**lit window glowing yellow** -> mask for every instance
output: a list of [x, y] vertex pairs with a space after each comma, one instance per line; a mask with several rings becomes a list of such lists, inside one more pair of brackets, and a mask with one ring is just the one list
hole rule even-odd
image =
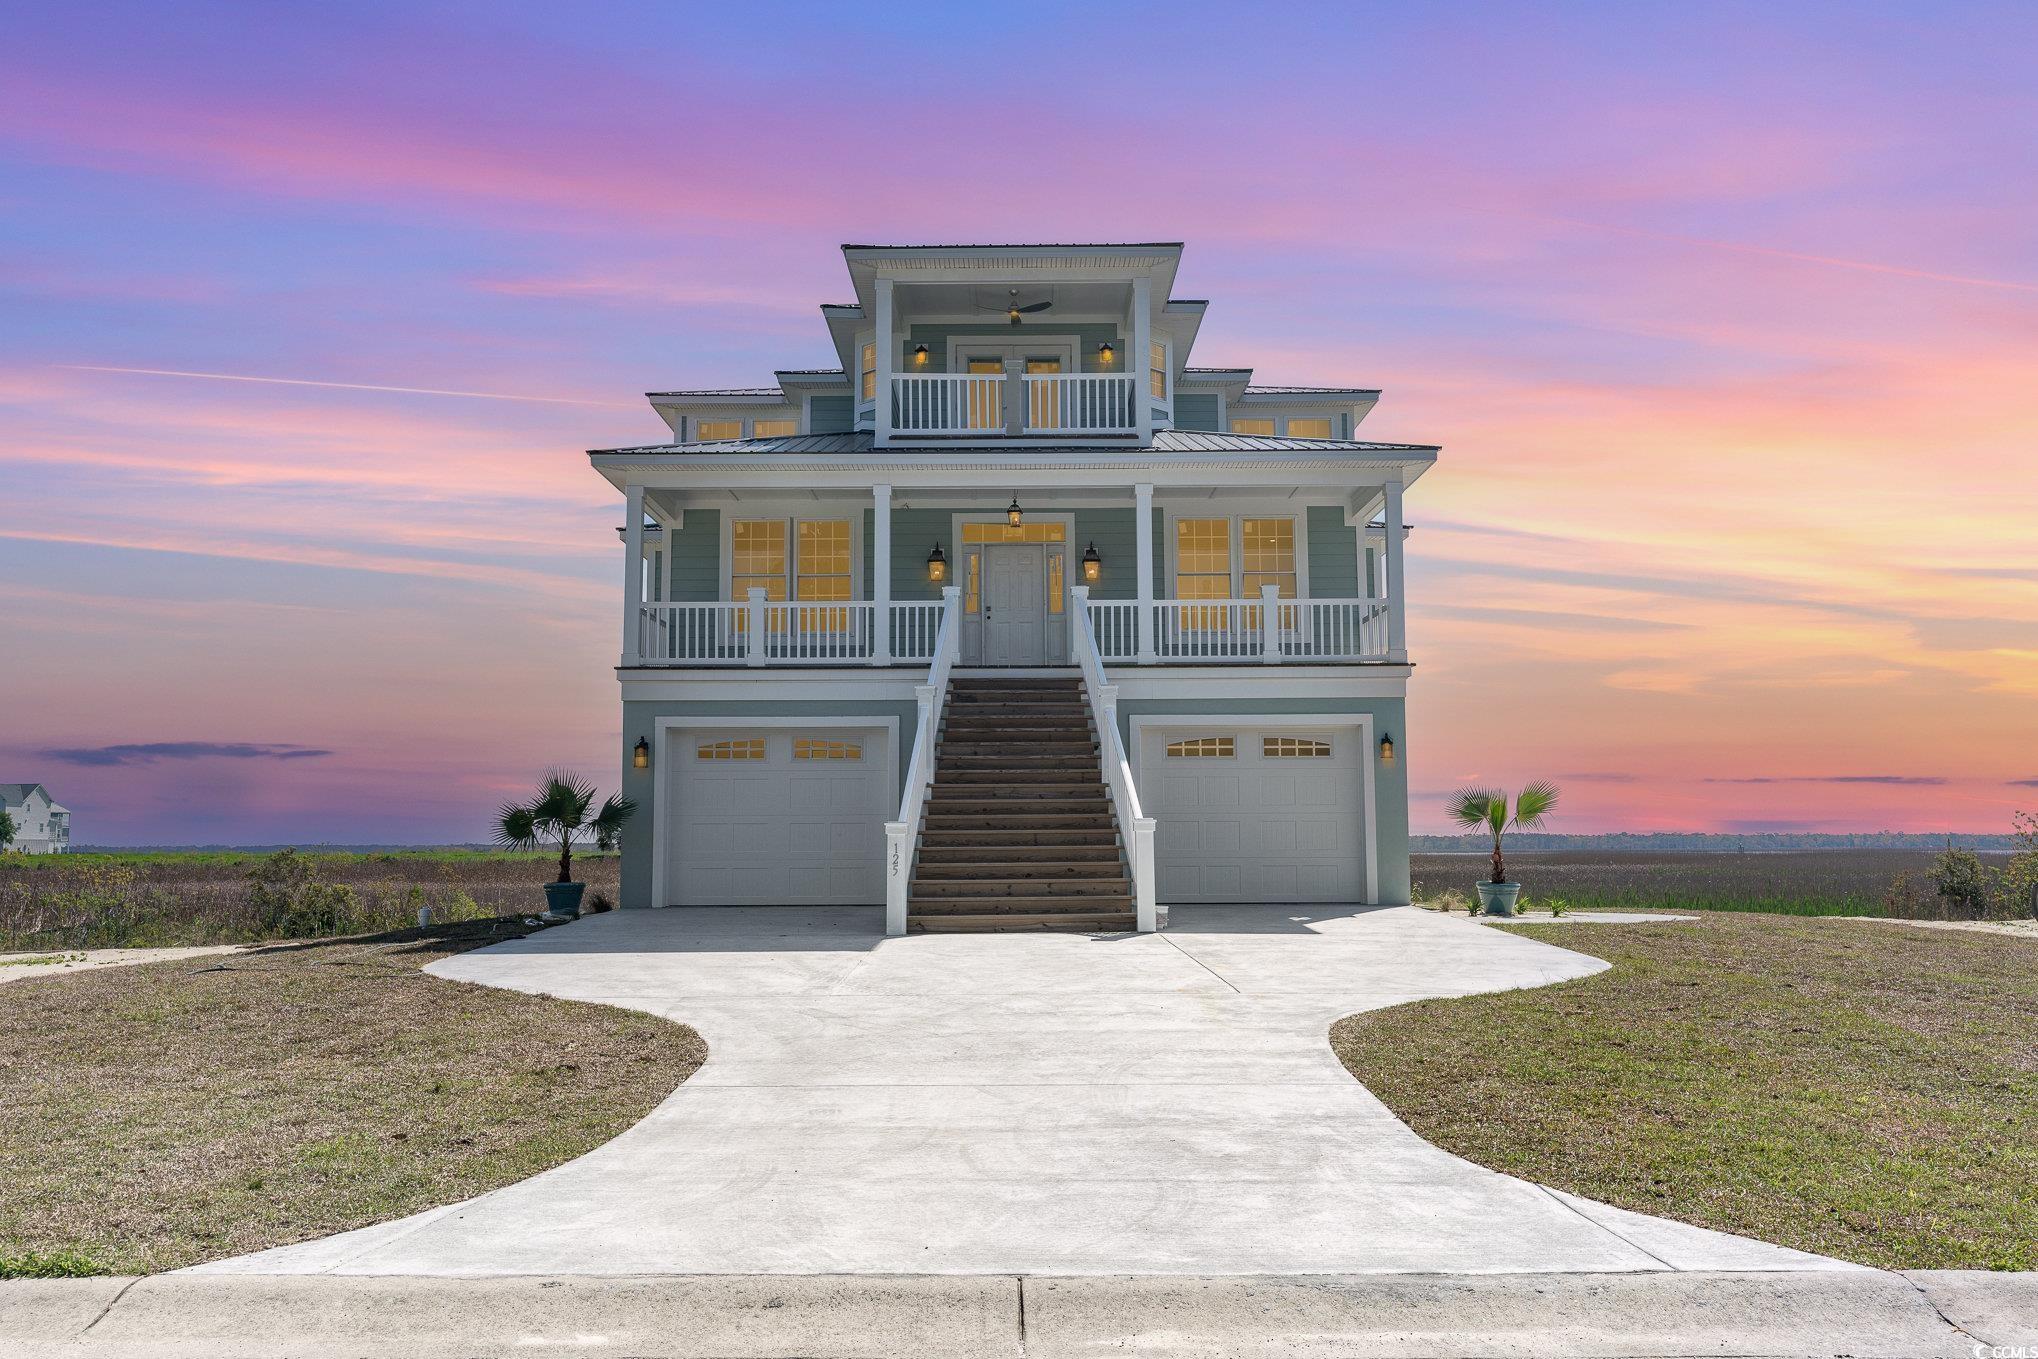
[[1230, 422], [1230, 431], [1236, 434], [1255, 435], [1273, 435], [1275, 431], [1275, 421], [1271, 418], [1233, 418]]
[[819, 760], [854, 761], [863, 759], [863, 748], [861, 741], [840, 741], [796, 739], [794, 743], [793, 756], [794, 760]]
[[711, 420], [703, 419], [696, 422], [696, 438], [700, 441], [738, 439], [742, 438], [742, 422], [738, 420]]
[[766, 759], [765, 740], [761, 738], [751, 738], [697, 744], [696, 759], [705, 760], [762, 760]]
[[1016, 526], [1001, 522], [965, 523], [962, 527], [962, 543], [967, 544], [996, 543], [1064, 543], [1066, 539], [1066, 526], [1062, 523], [1037, 521]]
[[1329, 742], [1310, 739], [1266, 736], [1262, 738], [1262, 755], [1267, 758], [1328, 757], [1333, 753]]
[[1331, 422], [1328, 418], [1290, 418], [1286, 424], [1287, 437], [1328, 440], [1332, 437]]
[[1231, 758], [1235, 756], [1235, 738], [1231, 736], [1197, 738], [1170, 743], [1166, 748], [1166, 755], [1171, 758]]
[[791, 419], [761, 419], [753, 422], [752, 428], [753, 432], [752, 437], [759, 438], [795, 436], [798, 431], [798, 421]]

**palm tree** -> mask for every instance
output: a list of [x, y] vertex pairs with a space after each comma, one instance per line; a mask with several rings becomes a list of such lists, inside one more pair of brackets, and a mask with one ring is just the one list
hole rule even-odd
[[1454, 795], [1448, 810], [1453, 820], [1468, 829], [1486, 829], [1492, 836], [1492, 884], [1505, 884], [1507, 880], [1502, 851], [1502, 835], [1508, 829], [1536, 829], [1557, 804], [1560, 790], [1546, 781], [1536, 781], [1525, 786], [1515, 798], [1511, 816], [1507, 795], [1499, 790], [1463, 789]]
[[556, 844], [559, 849], [559, 884], [572, 882], [572, 856], [576, 835], [590, 839], [598, 851], [613, 851], [623, 825], [636, 809], [634, 802], [618, 795], [609, 796], [594, 815], [589, 814], [596, 791], [593, 785], [569, 773], [555, 771], [547, 774], [535, 799], [528, 804], [508, 803], [499, 810], [495, 833], [497, 842], [508, 849], [525, 850]]

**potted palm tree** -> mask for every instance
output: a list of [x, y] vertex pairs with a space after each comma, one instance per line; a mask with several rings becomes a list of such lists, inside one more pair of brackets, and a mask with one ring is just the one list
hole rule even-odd
[[545, 885], [549, 917], [569, 920], [578, 916], [586, 884], [573, 880], [572, 854], [578, 837], [604, 852], [614, 849], [622, 827], [636, 809], [633, 801], [614, 794], [604, 801], [598, 811], [591, 812], [596, 791], [593, 785], [565, 772], [548, 773], [533, 800], [528, 803], [508, 803], [499, 810], [495, 831], [498, 844], [514, 850], [557, 847], [559, 854], [558, 880]]
[[1476, 885], [1484, 915], [1511, 916], [1522, 885], [1508, 880], [1502, 850], [1503, 833], [1511, 829], [1536, 829], [1557, 804], [1560, 790], [1548, 782], [1538, 781], [1528, 784], [1513, 798], [1512, 810], [1506, 793], [1494, 790], [1469, 789], [1456, 792], [1448, 810], [1453, 820], [1470, 830], [1487, 830], [1492, 836], [1491, 878]]

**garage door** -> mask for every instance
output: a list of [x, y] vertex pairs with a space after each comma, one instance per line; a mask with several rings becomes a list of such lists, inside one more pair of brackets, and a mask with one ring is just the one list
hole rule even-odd
[[1365, 900], [1363, 774], [1365, 753], [1358, 728], [1193, 728], [1150, 728], [1143, 737], [1140, 779], [1158, 821], [1156, 847], [1157, 887], [1161, 902], [1360, 902]]
[[737, 729], [719, 727], [676, 730], [667, 744], [667, 902], [685, 905], [883, 904], [883, 823], [895, 808], [886, 729]]

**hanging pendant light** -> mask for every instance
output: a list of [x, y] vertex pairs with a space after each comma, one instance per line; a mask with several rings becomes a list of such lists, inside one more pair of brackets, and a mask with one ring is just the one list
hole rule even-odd
[[1015, 496], [1007, 508], [1006, 513], [1009, 525], [1013, 527], [1021, 527], [1023, 520], [1023, 511]]

